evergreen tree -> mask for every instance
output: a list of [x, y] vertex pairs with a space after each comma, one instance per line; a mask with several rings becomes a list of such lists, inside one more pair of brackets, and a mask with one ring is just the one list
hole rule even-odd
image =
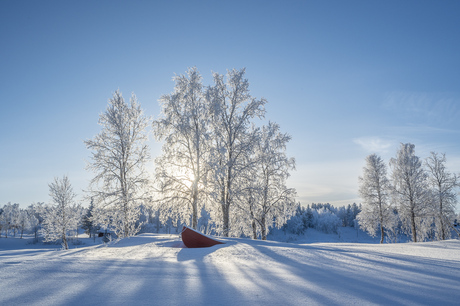
[[82, 229], [84, 229], [86, 234], [88, 234], [90, 239], [93, 235], [93, 238], [95, 238], [96, 233], [100, 228], [100, 226], [95, 223], [94, 219], [95, 219], [93, 214], [95, 207], [92, 199], [90, 205], [82, 219]]

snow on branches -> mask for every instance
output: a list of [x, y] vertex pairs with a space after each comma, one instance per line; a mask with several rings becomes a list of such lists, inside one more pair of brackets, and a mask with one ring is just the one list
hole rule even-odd
[[100, 115], [99, 123], [102, 127], [101, 132], [92, 139], [85, 141], [86, 147], [92, 151], [92, 161], [88, 164], [87, 169], [95, 172], [95, 177], [91, 180], [90, 193], [98, 212], [98, 219], [109, 220], [108, 224], [114, 228], [118, 236], [125, 237], [135, 235], [141, 226], [137, 223], [140, 213], [139, 207], [147, 198], [148, 175], [145, 166], [150, 157], [149, 149], [146, 143], [147, 139], [146, 129], [150, 124], [150, 119], [145, 116], [135, 95], [131, 95], [130, 104], [126, 103], [120, 91], [118, 89], [109, 101], [106, 111]]
[[[295, 190], [284, 185], [290, 170], [294, 169], [294, 159], [287, 158], [285, 154], [286, 145], [291, 136], [279, 132], [279, 125], [272, 123], [262, 128], [255, 128], [253, 119], [264, 117], [266, 100], [253, 98], [249, 91], [249, 81], [244, 77], [245, 69], [228, 71], [225, 77], [217, 73], [213, 73], [214, 84], [207, 87], [202, 86], [202, 77], [194, 66], [188, 70], [187, 74], [174, 77], [175, 87], [172, 93], [161, 97], [162, 116], [153, 123], [154, 133], [158, 140], [164, 141], [162, 155], [156, 159], [156, 184], [161, 194], [158, 201], [158, 207], [168, 216], [174, 215], [175, 222], [182, 220], [196, 229], [199, 218], [198, 213], [204, 204], [209, 211], [217, 232], [225, 236], [239, 236], [255, 229], [256, 223], [264, 240], [275, 218], [276, 226], [280, 226], [293, 213]], [[251, 196], [258, 201], [247, 200]]]
[[70, 231], [76, 231], [81, 219], [82, 211], [81, 207], [74, 202], [76, 195], [73, 191], [73, 189], [67, 176], [63, 176], [63, 179], [55, 178], [53, 183], [49, 184], [49, 193], [53, 204], [44, 207], [43, 216], [43, 224], [42, 232], [44, 235], [46, 241], [52, 241], [61, 240], [64, 248], [68, 250], [68, 237]]

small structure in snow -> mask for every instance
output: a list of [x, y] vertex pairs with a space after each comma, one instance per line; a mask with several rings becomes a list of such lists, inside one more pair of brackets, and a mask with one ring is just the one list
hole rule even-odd
[[224, 243], [215, 239], [209, 237], [197, 231], [186, 226], [183, 226], [183, 229], [181, 235], [182, 240], [184, 244], [187, 248], [197, 248], [210, 247], [217, 244], [224, 244]]

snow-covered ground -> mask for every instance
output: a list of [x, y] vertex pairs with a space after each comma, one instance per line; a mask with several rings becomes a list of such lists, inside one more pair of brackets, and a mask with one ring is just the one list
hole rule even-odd
[[74, 246], [65, 252], [60, 247], [40, 244], [27, 244], [27, 240], [15, 238], [0, 238], [0, 305], [314, 305], [318, 304], [327, 305], [458, 305], [460, 298], [460, 240], [437, 242], [388, 244], [335, 242], [323, 243], [288, 243], [242, 239], [220, 239], [227, 244], [201, 249], [180, 248], [181, 243], [178, 235], [152, 234], [142, 234], [135, 237], [112, 242], [106, 246], [98, 244], [93, 245], [90, 239], [83, 239], [87, 245]]

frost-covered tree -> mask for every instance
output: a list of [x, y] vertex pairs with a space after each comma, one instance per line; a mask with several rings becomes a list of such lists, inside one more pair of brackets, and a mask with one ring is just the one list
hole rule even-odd
[[11, 206], [11, 210], [9, 211], [10, 227], [12, 230], [13, 228], [13, 236], [16, 237], [16, 232], [19, 231], [20, 223], [20, 208], [18, 203], [16, 203]]
[[2, 223], [2, 227], [5, 231], [5, 237], [8, 238], [8, 233], [11, 228], [13, 232], [14, 237], [19, 226], [19, 219], [20, 213], [19, 204], [15, 203], [16, 204], [11, 204], [10, 202], [5, 205], [4, 204], [3, 210], [0, 221]]
[[436, 238], [443, 240], [450, 238], [451, 224], [455, 217], [455, 206], [457, 202], [457, 197], [456, 188], [458, 188], [460, 183], [458, 176], [449, 172], [446, 168], [446, 158], [444, 152], [442, 155], [431, 151], [431, 156], [426, 159], [426, 166], [428, 170], [428, 180], [434, 192], [434, 200], [436, 204], [435, 223]]
[[91, 237], [95, 238], [96, 233], [100, 228], [101, 227], [97, 225], [93, 214], [95, 209], [93, 201], [91, 200], [90, 206], [88, 208], [82, 219], [82, 226], [81, 226], [89, 236], [91, 239]]
[[310, 228], [312, 228], [314, 225], [313, 221], [314, 217], [312, 209], [311, 210], [310, 205], [308, 205], [302, 218], [302, 221], [304, 225], [305, 229]]
[[0, 207], [0, 239], [2, 236], [2, 232], [6, 225], [6, 221], [5, 214], [2, 213], [4, 212], [3, 208]]
[[118, 236], [126, 237], [135, 235], [140, 229], [136, 224], [140, 214], [140, 206], [147, 197], [148, 174], [145, 168], [145, 164], [150, 158], [148, 147], [146, 143], [148, 137], [146, 130], [151, 121], [145, 116], [136, 97], [133, 93], [129, 104], [125, 102], [121, 92], [117, 90], [109, 101], [106, 111], [100, 115], [99, 123], [102, 127], [101, 132], [92, 139], [85, 141], [86, 147], [92, 151], [92, 161], [88, 164], [87, 169], [93, 171], [95, 175], [90, 184], [90, 193], [100, 214], [105, 214], [106, 220], [110, 220]]
[[399, 238], [402, 233], [403, 235], [402, 227], [402, 223], [399, 215], [396, 209], [394, 207], [390, 216], [389, 221], [386, 228], [387, 240], [388, 242], [397, 243]]
[[[288, 232], [297, 235], [303, 235], [308, 228], [309, 227], [313, 227], [313, 213], [310, 207], [308, 205], [307, 210], [301, 207], [300, 203], [298, 203], [295, 212], [283, 226], [282, 228], [285, 233]], [[307, 215], [311, 213], [311, 218], [308, 222], [307, 220], [310, 216]], [[308, 223], [310, 220], [311, 224]], [[309, 213], [306, 211], [309, 210]]]
[[201, 210], [201, 216], [198, 221], [198, 230], [206, 234], [211, 234], [211, 227], [212, 223], [209, 212], [207, 211], [205, 206], [203, 206]]
[[[248, 234], [249, 230], [250, 231], [253, 239], [257, 239], [260, 232], [256, 219], [256, 203], [255, 203], [257, 196], [260, 191], [257, 185], [257, 181], [255, 175], [255, 167], [252, 167], [252, 169], [248, 170], [246, 175], [242, 177], [241, 181], [243, 182], [244, 186], [238, 194], [238, 202], [237, 200], [238, 209], [245, 212], [245, 218], [243, 219], [248, 219], [248, 222], [250, 222], [250, 229], [247, 227], [243, 227], [243, 234]], [[253, 156], [250, 157], [253, 158]]]
[[191, 227], [197, 229], [200, 207], [205, 203], [204, 188], [206, 173], [205, 169], [209, 150], [209, 131], [210, 109], [203, 93], [202, 77], [195, 67], [188, 69], [187, 75], [179, 75], [174, 77], [175, 84], [174, 93], [162, 96], [160, 100], [162, 108], [162, 116], [153, 122], [154, 133], [158, 141], [164, 141], [162, 155], [156, 159], [156, 176], [162, 195], [163, 208], [169, 209], [187, 219], [191, 218]]
[[344, 222], [336, 215], [339, 211], [329, 204], [313, 204], [311, 209], [309, 205], [305, 210], [299, 206], [297, 207], [295, 215], [290, 218], [283, 227], [283, 230], [287, 231], [293, 234], [300, 235], [304, 234], [308, 228], [313, 228], [319, 231], [331, 234], [333, 233], [338, 234], [338, 227]]
[[[212, 141], [212, 148], [209, 163], [211, 172], [208, 183], [212, 184], [213, 190], [211, 194], [218, 206], [214, 208], [213, 214], [221, 219], [219, 223], [223, 236], [229, 236], [232, 230], [231, 217], [237, 217], [236, 209], [234, 203], [238, 189], [237, 180], [244, 172], [246, 166], [247, 155], [251, 154], [254, 144], [254, 138], [250, 130], [251, 120], [256, 117], [262, 118], [265, 114], [265, 99], [256, 99], [250, 95], [248, 80], [244, 78], [245, 69], [237, 70], [233, 69], [227, 72], [226, 81], [223, 75], [213, 73], [214, 85], [208, 88], [206, 96], [211, 106]], [[238, 218], [232, 221], [237, 222]]]
[[390, 205], [391, 184], [387, 177], [387, 171], [386, 166], [382, 158], [374, 153], [366, 157], [366, 165], [363, 169], [363, 176], [359, 178], [359, 192], [360, 196], [363, 200], [364, 206], [358, 217], [359, 223], [361, 228], [373, 236], [375, 236], [377, 226], [380, 230], [380, 243], [383, 243], [385, 234], [385, 230], [389, 225], [392, 219], [392, 215], [393, 211]]
[[356, 205], [358, 204], [354, 203], [350, 206], [352, 207], [352, 212], [353, 220], [352, 218], [353, 222], [351, 223], [353, 223], [352, 227], [354, 227], [355, 221], [357, 217], [357, 216], [362, 210], [362, 204]]
[[[5, 238], [7, 238], [8, 234], [8, 230], [9, 222], [8, 220], [6, 210], [5, 212], [6, 205], [4, 205], [3, 208], [0, 208], [0, 238], [3, 230], [4, 231], [5, 229]], [[10, 204], [9, 202], [7, 205]]]
[[30, 205], [27, 209], [27, 213], [28, 217], [29, 228], [34, 235], [34, 239], [37, 240], [38, 240], [38, 233], [41, 224], [39, 220], [36, 216], [36, 214], [34, 210], [33, 210]]
[[294, 198], [296, 194], [295, 189], [286, 187], [286, 180], [291, 174], [288, 172], [295, 169], [295, 160], [286, 156], [286, 145], [290, 141], [291, 137], [287, 134], [280, 132], [279, 124], [269, 122], [267, 126], [263, 126], [259, 132], [259, 136], [253, 147], [254, 149], [254, 161], [253, 165], [248, 173], [250, 176], [247, 181], [252, 181], [248, 206], [253, 221], [252, 226], [256, 223], [260, 227], [261, 239], [266, 241], [269, 229], [275, 219], [275, 224], [279, 229], [293, 213], [295, 209], [295, 203]]
[[392, 178], [394, 199], [398, 206], [398, 212], [406, 232], [412, 236], [413, 243], [425, 237], [425, 231], [426, 227], [423, 220], [432, 214], [432, 195], [429, 188], [427, 178], [427, 174], [422, 166], [422, 162], [419, 157], [415, 155], [415, 145], [408, 143], [401, 145], [396, 157], [390, 160], [390, 165], [392, 169]]
[[29, 219], [30, 227], [32, 231], [34, 234], [34, 238], [37, 242], [38, 238], [38, 233], [40, 229], [43, 222], [43, 216], [44, 208], [43, 210], [44, 203], [42, 202], [37, 202], [39, 203], [29, 205], [27, 209], [29, 215]]
[[340, 218], [332, 211], [326, 208], [323, 208], [314, 210], [313, 211], [314, 228], [325, 233], [333, 233], [337, 234], [338, 232], [338, 227], [340, 226], [341, 222]]
[[31, 227], [31, 218], [30, 218], [28, 210], [22, 209], [21, 208], [19, 212], [18, 225], [18, 229], [20, 232], [20, 237], [22, 240], [24, 231]]
[[73, 189], [67, 176], [64, 175], [62, 179], [55, 178], [53, 183], [49, 184], [49, 194], [53, 204], [47, 206], [44, 210], [43, 232], [45, 236], [45, 241], [52, 241], [61, 240], [64, 248], [68, 250], [68, 243], [67, 239], [70, 231], [72, 231], [76, 229], [81, 219], [81, 211], [78, 206], [74, 201], [76, 195], [73, 191]]

